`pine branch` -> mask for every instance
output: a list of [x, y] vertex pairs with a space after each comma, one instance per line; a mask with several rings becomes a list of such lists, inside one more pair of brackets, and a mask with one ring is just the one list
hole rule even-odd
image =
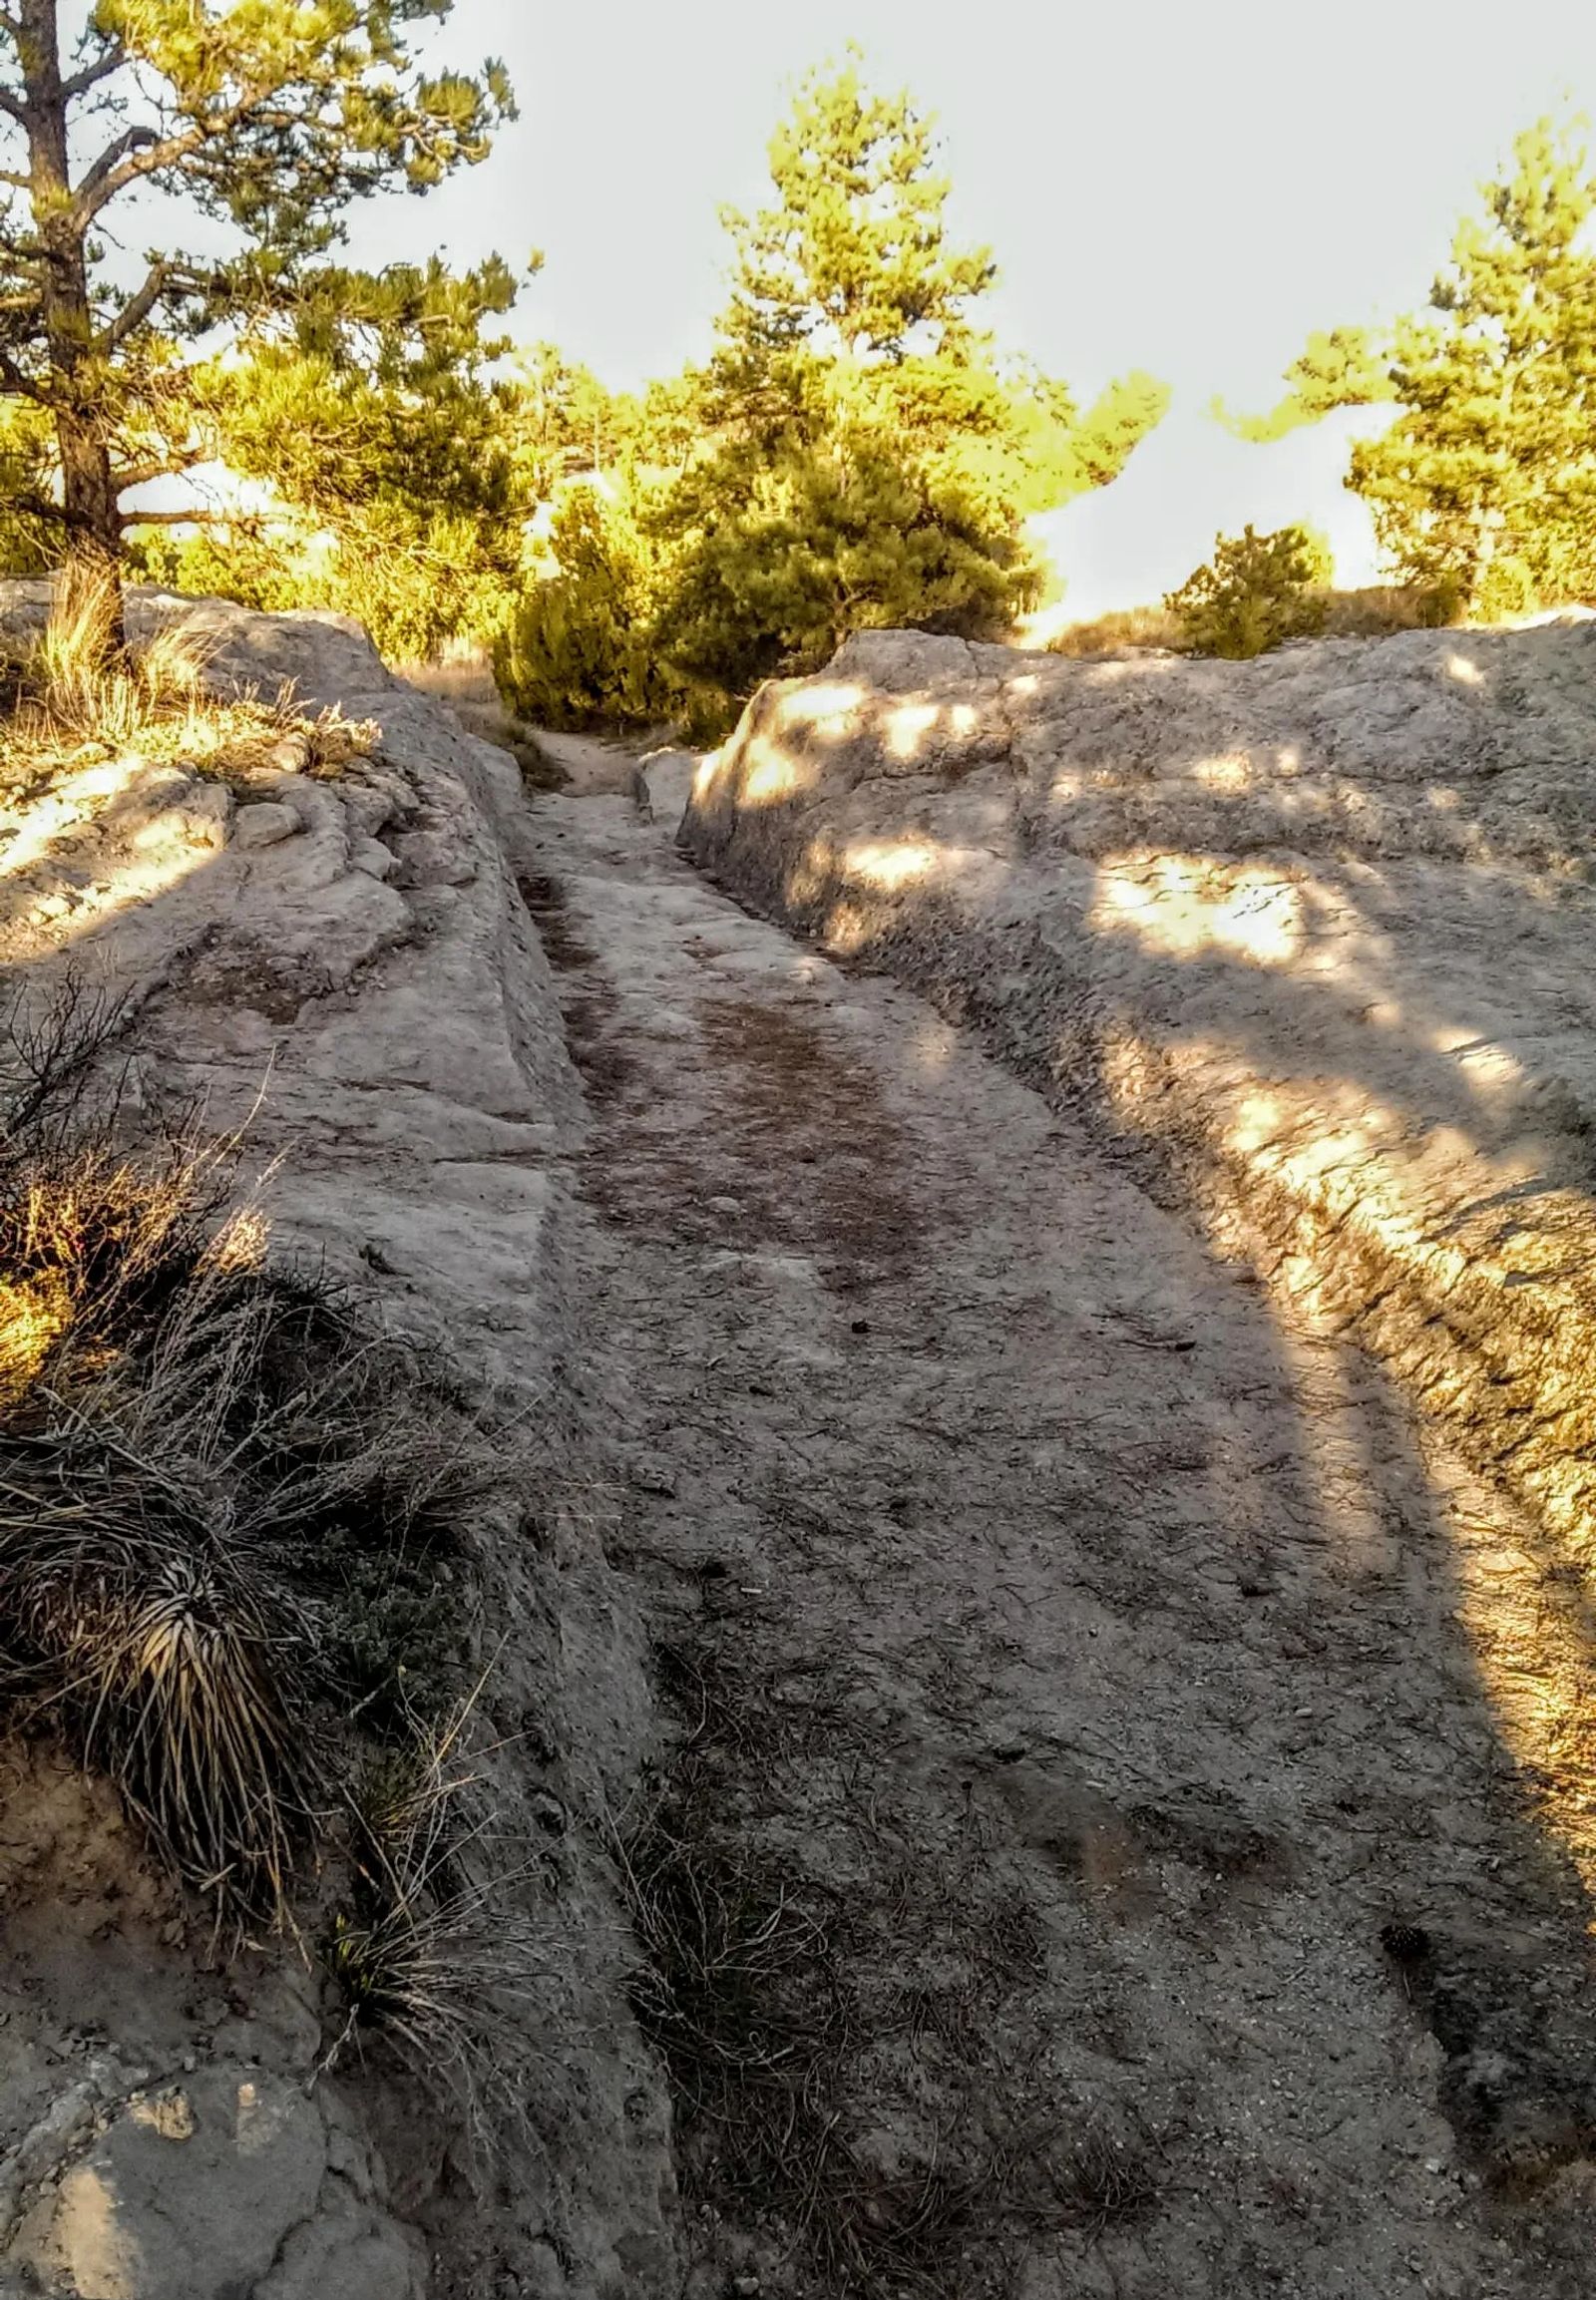
[[8, 497], [8, 509], [26, 516], [46, 521], [55, 525], [64, 526], [69, 524], [63, 506], [48, 499], [25, 493]]
[[127, 60], [126, 53], [119, 47], [91, 65], [84, 67], [64, 81], [62, 91], [64, 100], [69, 104], [76, 101], [100, 83], [125, 67]]
[[46, 395], [22, 370], [8, 352], [0, 348], [0, 396], [24, 397], [38, 404], [46, 404]]
[[[103, 202], [85, 205], [111, 179], [130, 156], [147, 147], [159, 146], [160, 140], [156, 131], [146, 124], [138, 124], [129, 128], [101, 153], [85, 174], [78, 195], [78, 205], [85, 223]], [[106, 197], [115, 195], [108, 192]]]
[[208, 116], [183, 132], [163, 138], [147, 125], [132, 127], [100, 156], [86, 174], [74, 203], [74, 219], [79, 228], [86, 228], [101, 209], [132, 184], [179, 165], [231, 134], [257, 114], [270, 91], [251, 86], [227, 109]]
[[[254, 515], [214, 507], [194, 506], [175, 509], [135, 509], [122, 514], [124, 527], [201, 525], [223, 525], [247, 529], [259, 524]], [[118, 485], [132, 485], [130, 481]]]
[[174, 280], [176, 266], [166, 259], [158, 259], [152, 266], [144, 282], [116, 317], [100, 334], [97, 347], [103, 355], [113, 352], [129, 339], [149, 318]]
[[207, 451], [200, 446], [173, 451], [162, 457], [148, 460], [144, 463], [116, 470], [113, 475], [115, 485], [119, 491], [124, 491], [191, 470], [207, 460]]

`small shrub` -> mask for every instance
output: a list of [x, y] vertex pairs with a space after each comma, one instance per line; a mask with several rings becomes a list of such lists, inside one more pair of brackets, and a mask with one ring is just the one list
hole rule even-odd
[[495, 672], [506, 703], [522, 719], [559, 730], [602, 724], [638, 724], [674, 720], [682, 700], [680, 684], [658, 658], [651, 642], [646, 562], [635, 532], [589, 486], [571, 490], [556, 516], [551, 543], [558, 571], [531, 584], [495, 653]]
[[1325, 591], [1332, 575], [1331, 555], [1322, 540], [1298, 525], [1260, 536], [1249, 524], [1240, 537], [1217, 537], [1213, 559], [1195, 571], [1179, 589], [1166, 595], [1165, 603], [1192, 651], [1232, 659], [1251, 658], [1295, 637], [1320, 634], [1327, 616]]
[[624, 513], [607, 504], [591, 485], [572, 488], [557, 513], [551, 537], [556, 572], [530, 584], [494, 651], [494, 670], [503, 701], [513, 714], [535, 727], [578, 731], [593, 727], [675, 728], [686, 742], [705, 746], [722, 738], [737, 718], [741, 703], [714, 680], [690, 675], [668, 660], [658, 636], [660, 569], [650, 547]]

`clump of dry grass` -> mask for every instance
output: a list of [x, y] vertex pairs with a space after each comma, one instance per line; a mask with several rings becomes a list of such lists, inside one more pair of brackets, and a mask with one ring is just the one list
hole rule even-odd
[[1092, 657], [1124, 650], [1185, 652], [1186, 640], [1177, 618], [1163, 604], [1113, 611], [1088, 621], [1064, 626], [1046, 641], [1046, 651], [1071, 658]]
[[0, 662], [0, 773], [13, 780], [51, 773], [89, 758], [133, 755], [215, 774], [245, 767], [288, 737], [296, 740], [308, 771], [334, 772], [371, 748], [377, 730], [330, 710], [306, 719], [286, 684], [269, 700], [254, 689], [226, 693], [210, 678], [214, 646], [183, 623], [167, 622], [141, 643], [121, 648], [114, 643], [119, 595], [113, 577], [102, 581], [63, 591], [37, 640]]
[[1382, 637], [1411, 629], [1440, 627], [1457, 619], [1443, 594], [1431, 586], [1415, 584], [1384, 584], [1351, 589], [1329, 588], [1324, 594], [1325, 614], [1324, 635], [1336, 637]]
[[448, 1546], [441, 1529], [463, 1492], [464, 1456], [406, 1353], [366, 1334], [324, 1283], [267, 1267], [265, 1223], [249, 1209], [222, 1220], [239, 1149], [186, 1122], [139, 1150], [118, 1147], [115, 1106], [88, 1111], [85, 1082], [117, 1017], [71, 990], [41, 1025], [1, 1027], [0, 1089], [10, 1089], [10, 1123], [0, 1128], [0, 1682], [20, 1718], [51, 1722], [86, 1760], [108, 1774], [154, 1844], [186, 1880], [239, 1913], [282, 1912], [294, 1851], [318, 1832], [345, 1760], [352, 1696], [373, 1710], [383, 1677], [415, 1687], [446, 1680], [443, 1655], [385, 1653], [375, 1683], [359, 1683], [349, 1658], [371, 1625], [358, 1565], [370, 1561], [376, 1581], [432, 1595], [419, 1632], [448, 1641], [458, 1591], [438, 1584]]
[[370, 2037], [392, 2050], [414, 2078], [452, 2094], [465, 2109], [470, 2137], [492, 2156], [524, 2117], [531, 2012], [547, 2025], [554, 1962], [529, 1915], [514, 1904], [532, 1866], [500, 1857], [497, 1810], [488, 1787], [485, 1750], [474, 1739], [479, 1683], [435, 1728], [414, 1718], [408, 1741], [368, 1764], [350, 1800], [353, 1834], [352, 1891], [333, 1919], [325, 1958], [344, 2010], [322, 2066], [331, 2068]]
[[514, 756], [528, 789], [556, 792], [568, 786], [571, 776], [539, 744], [535, 731], [506, 708], [495, 681], [489, 649], [477, 643], [456, 644], [438, 661], [409, 660], [396, 665], [399, 675], [420, 691], [446, 704], [468, 732]]

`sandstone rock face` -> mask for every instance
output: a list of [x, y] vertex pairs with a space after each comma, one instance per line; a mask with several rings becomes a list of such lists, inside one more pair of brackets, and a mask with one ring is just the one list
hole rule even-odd
[[1081, 662], [901, 632], [856, 636], [820, 677], [766, 687], [698, 785], [680, 835], [687, 852], [742, 896], [857, 958], [886, 964], [986, 1031], [1024, 1076], [1081, 1108], [1161, 1186], [1200, 1208], [1215, 1239], [1354, 1326], [1427, 1407], [1565, 1543], [1584, 1554], [1596, 1492], [1596, 1408], [1587, 1374], [1596, 1342], [1596, 622], [1571, 618], [1530, 629], [1308, 643], [1244, 665], [1149, 656]]
[[640, 759], [634, 769], [632, 789], [635, 801], [642, 816], [673, 832], [679, 825], [689, 802], [699, 762], [694, 753], [668, 748]]
[[246, 850], [272, 846], [295, 834], [300, 827], [300, 816], [291, 806], [267, 801], [241, 809], [234, 820], [233, 845]]
[[420, 2300], [425, 2290], [425, 2248], [374, 2205], [375, 2175], [368, 2150], [339, 2126], [334, 2106], [256, 2067], [216, 2063], [193, 2077], [83, 2105], [93, 2116], [92, 2136], [42, 2184], [10, 2250], [13, 2263], [30, 2271], [40, 2292], [90, 2296], [161, 2294], [163, 2300], [226, 2300], [243, 2291], [267, 2300], [311, 2300], [334, 2291], [344, 2300]]
[[[373, 2065], [318, 2075], [328, 2037], [308, 1959], [287, 1940], [219, 1976], [164, 1884], [145, 1870], [111, 1800], [74, 1773], [40, 1779], [38, 1754], [0, 1744], [0, 1894], [8, 1935], [0, 1988], [0, 2292], [109, 2300], [463, 2300], [502, 2291], [579, 2300], [674, 2289], [668, 2123], [658, 2078], [625, 2010], [625, 1933], [593, 1814], [622, 1807], [651, 1725], [637, 1632], [594, 1537], [591, 1501], [569, 1491], [587, 1412], [569, 1161], [585, 1120], [543, 951], [518, 888], [524, 804], [516, 764], [389, 675], [357, 627], [316, 614], [273, 618], [140, 592], [130, 601], [134, 630], [178, 614], [203, 634], [216, 674], [378, 722], [376, 750], [336, 779], [313, 778], [293, 738], [238, 788], [132, 759], [83, 765], [37, 797], [0, 798], [0, 988], [42, 1006], [67, 972], [129, 1004], [124, 1097], [151, 1119], [197, 1103], [218, 1132], [240, 1128], [276, 1252], [342, 1279], [388, 1330], [445, 1349], [468, 1394], [516, 1436], [517, 1479], [472, 1505], [492, 1676], [483, 1693], [505, 1848], [548, 1974], [536, 2069], [515, 2127], [473, 2152], [451, 2102]], [[0, 615], [36, 615], [38, 598], [22, 584], [0, 595]]]

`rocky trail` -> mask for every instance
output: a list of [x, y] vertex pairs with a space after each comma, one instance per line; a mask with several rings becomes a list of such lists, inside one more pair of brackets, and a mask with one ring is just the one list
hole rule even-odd
[[635, 1919], [650, 1960], [636, 2002], [672, 2080], [689, 2293], [984, 2295], [1493, 2300], [1589, 2290], [1587, 2145], [1593, 2113], [1584, 1895], [1507, 1752], [1477, 1655], [1479, 1593], [1495, 1596], [1498, 1640], [1535, 1634], [1514, 1515], [1409, 1417], [1379, 1367], [1329, 1332], [1287, 1328], [1261, 1287], [907, 989], [837, 965], [733, 906], [618, 795], [539, 799], [526, 893], [553, 960], [593, 1114], [576, 1181], [589, 1213], [589, 1311], [618, 1431], [612, 1481], [599, 1496], [607, 1554], [638, 1591], [674, 1753], [621, 1828]]
[[[12, 1708], [0, 1747], [0, 2294], [7, 2300], [1573, 2300], [1592, 2291], [1596, 2089], [1589, 1896], [1596, 1886], [1589, 1588], [1589, 907], [1596, 857], [1583, 754], [1594, 671], [1582, 629], [1467, 642], [1434, 632], [1249, 666], [1072, 665], [885, 634], [826, 679], [766, 689], [712, 766], [572, 739], [554, 762], [510, 754], [386, 671], [355, 626], [140, 592], [137, 625], [194, 627], [217, 676], [338, 707], [371, 745], [325, 775], [302, 738], [208, 776], [192, 763], [92, 757], [5, 814], [0, 973], [24, 1032], [82, 983], [119, 1017], [105, 1084], [136, 1143], [190, 1110], [236, 1153], [252, 1237], [430, 1369], [425, 1420], [459, 1428], [473, 1467], [396, 1583], [397, 1508], [295, 1550], [329, 1642], [372, 1589], [430, 1601], [376, 1616], [375, 1681], [402, 1696], [386, 1739], [306, 1690], [294, 1716], [338, 1771], [283, 1923], [230, 1946], [142, 1835], [91, 1742]], [[371, 1901], [359, 1799], [441, 1715], [472, 1802], [438, 1873]], [[407, 2034], [340, 1963], [341, 1922], [372, 1907], [467, 2011]], [[314, 1681], [345, 1702], [360, 1657], [325, 1642]], [[274, 1573], [217, 1503], [204, 1537]], [[43, 586], [12, 585], [11, 612], [41, 617]]]

